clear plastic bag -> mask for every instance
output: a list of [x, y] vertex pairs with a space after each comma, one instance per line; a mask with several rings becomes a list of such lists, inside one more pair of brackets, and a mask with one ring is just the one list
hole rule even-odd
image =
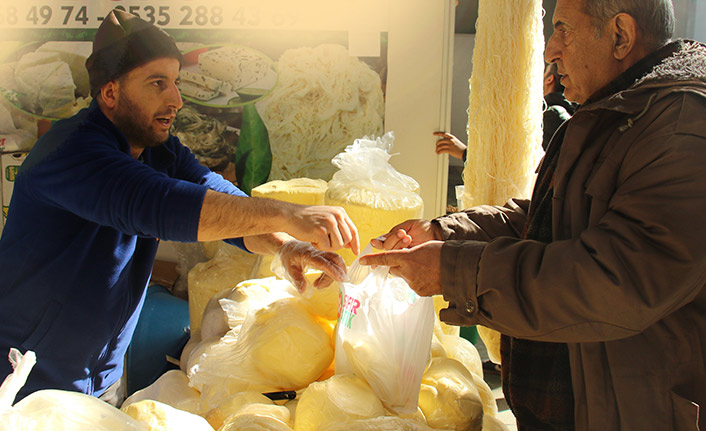
[[10, 405], [25, 382], [35, 362], [35, 354], [28, 350], [23, 356], [17, 349], [10, 349], [10, 359], [14, 369], [13, 373], [7, 377], [0, 388], [0, 430], [7, 431], [42, 430], [65, 431], [148, 431], [145, 426], [120, 410], [95, 397], [81, 393], [61, 390], [47, 389], [34, 392], [10, 407]]
[[[434, 323], [434, 307], [432, 297], [419, 297], [403, 279], [388, 275], [389, 267], [380, 266], [374, 269], [360, 265], [356, 259], [349, 271], [349, 282], [340, 283], [339, 321], [336, 329], [335, 374], [355, 374], [365, 379], [380, 398], [386, 408], [398, 414], [411, 414], [417, 409], [421, 379], [429, 359]], [[369, 245], [361, 255], [371, 252]]]
[[339, 169], [329, 182], [325, 197], [327, 201], [334, 200], [356, 204], [384, 210], [391, 210], [410, 209], [416, 211], [423, 210], [423, 202], [419, 193], [419, 184], [413, 178], [399, 172], [389, 163], [391, 156], [390, 152], [393, 146], [394, 136], [393, 132], [389, 132], [384, 135], [375, 139], [368, 137], [357, 139], [342, 152], [337, 155], [332, 159], [332, 163]]
[[[325, 197], [326, 205], [342, 206], [357, 227], [361, 244], [366, 244], [372, 239], [388, 231], [394, 226], [406, 220], [421, 218], [423, 214], [423, 201], [419, 193], [419, 185], [416, 180], [399, 172], [390, 164], [391, 150], [394, 138], [393, 132], [389, 132], [381, 137], [357, 139], [342, 152], [332, 158], [332, 163], [339, 169], [329, 182]], [[338, 251], [348, 265], [352, 264], [356, 257], [349, 249], [342, 249]]]

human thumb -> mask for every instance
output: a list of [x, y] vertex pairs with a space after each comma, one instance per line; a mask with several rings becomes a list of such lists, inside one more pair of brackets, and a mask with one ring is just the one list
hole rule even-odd
[[372, 266], [391, 266], [389, 262], [390, 262], [390, 258], [389, 253], [373, 253], [375, 254], [370, 254], [363, 256], [359, 260], [360, 265]]

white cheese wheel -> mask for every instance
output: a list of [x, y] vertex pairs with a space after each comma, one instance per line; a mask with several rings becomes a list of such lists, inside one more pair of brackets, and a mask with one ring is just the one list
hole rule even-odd
[[244, 47], [224, 46], [219, 48], [201, 53], [198, 57], [199, 68], [202, 73], [211, 77], [229, 84], [233, 91], [251, 84], [266, 76], [271, 67], [271, 65], [267, 59], [253, 50]]

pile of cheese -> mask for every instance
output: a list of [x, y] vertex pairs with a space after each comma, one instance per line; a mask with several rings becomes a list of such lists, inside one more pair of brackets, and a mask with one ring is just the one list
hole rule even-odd
[[[350, 374], [333, 374], [333, 335], [338, 303], [336, 286], [301, 295], [286, 281], [268, 278], [247, 280], [224, 294], [214, 297], [200, 330], [185, 348], [180, 360], [182, 369], [168, 371], [147, 387], [132, 394], [118, 410], [94, 397], [69, 391], [51, 390], [38, 391], [12, 406], [11, 401], [24, 382], [21, 378], [9, 378], [0, 389], [0, 429], [11, 431], [42, 429], [81, 431], [233, 431], [237, 430], [272, 431], [414, 430], [419, 431], [445, 430], [506, 431], [506, 427], [496, 418], [497, 410], [490, 388], [483, 380], [481, 360], [476, 349], [469, 341], [445, 332], [437, 319], [428, 364], [420, 386], [418, 410], [412, 414], [400, 416], [387, 411], [376, 393], [362, 377]], [[275, 402], [263, 393], [290, 390], [297, 398]], [[309, 273], [310, 280], [320, 274]]]
[[[396, 415], [385, 409], [378, 395], [361, 376], [334, 373], [333, 362], [336, 318], [338, 311], [338, 287], [334, 285], [319, 290], [310, 286], [302, 295], [287, 281], [272, 277], [244, 281], [213, 296], [206, 307], [200, 329], [194, 332], [180, 359], [181, 369], [169, 371], [148, 387], [130, 396], [122, 406], [123, 411], [146, 424], [163, 424], [170, 419], [184, 424], [186, 418], [173, 415], [173, 408], [205, 419], [213, 430], [325, 431], [344, 430], [505, 430], [504, 425], [496, 418], [497, 408], [490, 389], [483, 379], [482, 363], [478, 352], [470, 342], [458, 336], [458, 328], [443, 325], [437, 318], [426, 370], [420, 387], [419, 406], [416, 413], [403, 416]], [[293, 391], [295, 399], [274, 402], [263, 393]], [[321, 274], [316, 271], [307, 271], [307, 278], [311, 282]], [[435, 298], [439, 309], [443, 304], [443, 299]], [[165, 429], [152, 426], [150, 430]]]
[[87, 71], [84, 64], [91, 51], [90, 43], [76, 42], [50, 41], [40, 45], [36, 50], [19, 55], [16, 61], [7, 62], [3, 66], [2, 91], [4, 96], [28, 112], [50, 118], [64, 118], [72, 115], [80, 109], [87, 106], [90, 100], [90, 91]]

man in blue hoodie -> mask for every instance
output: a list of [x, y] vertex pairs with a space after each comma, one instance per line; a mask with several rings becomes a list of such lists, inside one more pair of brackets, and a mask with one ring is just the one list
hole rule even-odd
[[[197, 162], [194, 155], [168, 132], [182, 101], [178, 89], [181, 55], [172, 38], [160, 29], [130, 14], [115, 9], [107, 16], [95, 35], [92, 54], [87, 61], [93, 99], [91, 106], [70, 118], [58, 122], [38, 141], [17, 175], [7, 221], [0, 244], [0, 352], [8, 352], [10, 347], [35, 351], [38, 360], [18, 398], [40, 389], [51, 388], [78, 391], [99, 396], [120, 379], [123, 369], [123, 358], [132, 337], [143, 302], [159, 239], [185, 242], [223, 240], [255, 253], [279, 254], [287, 271], [301, 290], [304, 285], [302, 271], [308, 266], [325, 272], [316, 284], [322, 285], [345, 278], [345, 263], [333, 250], [348, 246], [357, 255], [359, 248], [357, 229], [341, 207], [305, 206], [248, 197], [235, 186]], [[7, 361], [0, 361], [0, 380], [12, 371]]]

